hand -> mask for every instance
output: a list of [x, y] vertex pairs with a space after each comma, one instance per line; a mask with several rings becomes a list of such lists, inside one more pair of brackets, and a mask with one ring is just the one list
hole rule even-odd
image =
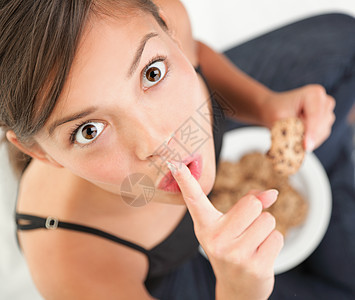
[[280, 232], [275, 230], [275, 218], [270, 214], [261, 210], [268, 207], [275, 202], [278, 193], [275, 189], [259, 193], [253, 192], [240, 199], [226, 214], [219, 213], [205, 195], [196, 179], [192, 175], [184, 163], [174, 162], [174, 164], [167, 164], [179, 186], [186, 204], [194, 223], [195, 233], [202, 247], [208, 256], [216, 277], [216, 299], [220, 300], [227, 299], [245, 299], [252, 300], [267, 299], [272, 292], [274, 281], [274, 273], [273, 268], [274, 262], [283, 245], [283, 238]]
[[335, 106], [335, 102], [334, 98], [326, 94], [325, 90], [322, 86], [313, 84], [315, 85], [307, 85], [303, 87], [288, 91], [279, 93], [272, 92], [264, 103], [263, 108], [263, 116], [265, 125], [270, 128], [276, 120], [289, 117], [298, 117], [303, 120], [306, 130], [305, 135], [304, 146], [307, 151], [312, 151], [323, 143], [327, 139], [331, 132], [331, 128], [335, 120], [335, 116], [333, 112]]

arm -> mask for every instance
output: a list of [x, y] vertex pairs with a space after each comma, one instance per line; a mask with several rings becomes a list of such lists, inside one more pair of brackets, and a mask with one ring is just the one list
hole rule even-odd
[[278, 93], [273, 91], [256, 81], [240, 70], [223, 55], [216, 52], [201, 42], [197, 42], [197, 51], [199, 62], [212, 88], [220, 93], [223, 98], [232, 106], [234, 114], [230, 117], [246, 122], [265, 126], [270, 128], [276, 120], [289, 117], [298, 117], [302, 119], [306, 127], [306, 131], [304, 143], [305, 148], [310, 151], [319, 146], [330, 134], [332, 125], [335, 119], [333, 111], [335, 106], [335, 101], [331, 96], [327, 95], [325, 90], [322, 86], [313, 84], [285, 92]]
[[261, 125], [266, 125], [263, 119], [263, 107], [266, 100], [272, 93], [272, 91], [235, 67], [225, 56], [216, 52], [206, 45], [200, 42], [196, 42], [199, 61], [205, 75], [212, 89], [218, 91], [221, 95], [233, 108], [233, 115], [229, 115], [229, 117], [250, 123]]
[[230, 117], [249, 122], [261, 125], [265, 125], [261, 119], [263, 115], [262, 110], [263, 103], [272, 91], [267, 88], [236, 68], [226, 57], [214, 51], [203, 43], [194, 41], [192, 33], [191, 24], [186, 10], [182, 3], [178, 0], [155, 0], [154, 2], [160, 7], [162, 16], [163, 16], [169, 28], [170, 33], [186, 56], [194, 66], [200, 64], [213, 90], [217, 90], [229, 103], [236, 114]]
[[298, 117], [302, 119], [306, 127], [304, 145], [307, 150], [311, 151], [322, 143], [329, 135], [335, 119], [333, 112], [335, 105], [334, 99], [326, 94], [325, 89], [319, 85], [309, 85], [282, 93], [274, 92], [250, 77], [240, 70], [223, 55], [216, 52], [201, 42], [194, 41], [187, 11], [179, 0], [155, 0], [154, 2], [160, 7], [162, 15], [166, 21], [173, 37], [183, 52], [193, 65], [200, 64], [212, 89], [216, 90], [233, 108], [234, 113], [231, 117], [246, 122], [264, 126], [271, 127], [276, 120], [289, 117]]

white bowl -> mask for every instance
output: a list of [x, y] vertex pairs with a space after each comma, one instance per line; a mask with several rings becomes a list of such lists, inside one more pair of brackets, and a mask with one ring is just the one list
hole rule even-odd
[[[307, 153], [304, 161], [299, 171], [294, 175], [290, 177], [290, 184], [309, 202], [309, 210], [306, 219], [302, 225], [289, 230], [287, 237], [286, 235], [284, 246], [276, 260], [274, 266], [275, 274], [280, 274], [296, 266], [305, 260], [316, 248], [322, 239], [325, 233], [329, 223], [331, 212], [332, 202], [330, 185], [326, 174], [322, 166], [316, 156], [312, 153]], [[245, 127], [247, 128], [236, 129], [225, 134], [221, 154], [221, 160], [237, 161], [245, 154], [253, 151], [266, 152], [270, 147], [270, 133], [268, 129], [260, 127]], [[206, 256], [201, 246], [200, 252]]]

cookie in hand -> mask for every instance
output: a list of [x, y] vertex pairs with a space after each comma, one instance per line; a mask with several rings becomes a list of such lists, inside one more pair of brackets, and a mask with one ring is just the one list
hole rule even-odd
[[273, 126], [271, 130], [271, 147], [267, 154], [267, 156], [272, 162], [274, 169], [283, 175], [287, 176], [296, 173], [302, 164], [305, 154], [305, 150], [303, 146], [304, 134], [304, 126], [302, 121], [297, 118], [288, 118], [277, 121]]

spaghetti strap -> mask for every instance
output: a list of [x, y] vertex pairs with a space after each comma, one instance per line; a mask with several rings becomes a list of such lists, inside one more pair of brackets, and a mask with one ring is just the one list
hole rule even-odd
[[202, 74], [201, 68], [199, 64], [198, 65], [194, 67], [195, 71], [200, 74]]
[[[78, 224], [60, 221], [56, 218], [50, 217], [45, 218], [37, 216], [25, 214], [16, 213], [15, 217], [18, 230], [25, 230], [44, 229], [51, 230], [59, 228], [76, 231], [87, 233], [102, 237], [106, 239], [110, 240], [116, 243], [122, 244], [126, 246], [134, 249], [141, 252], [147, 256], [149, 251], [142, 247], [133, 243], [120, 238], [116, 236], [98, 229]], [[27, 222], [20, 222], [25, 221]]]

